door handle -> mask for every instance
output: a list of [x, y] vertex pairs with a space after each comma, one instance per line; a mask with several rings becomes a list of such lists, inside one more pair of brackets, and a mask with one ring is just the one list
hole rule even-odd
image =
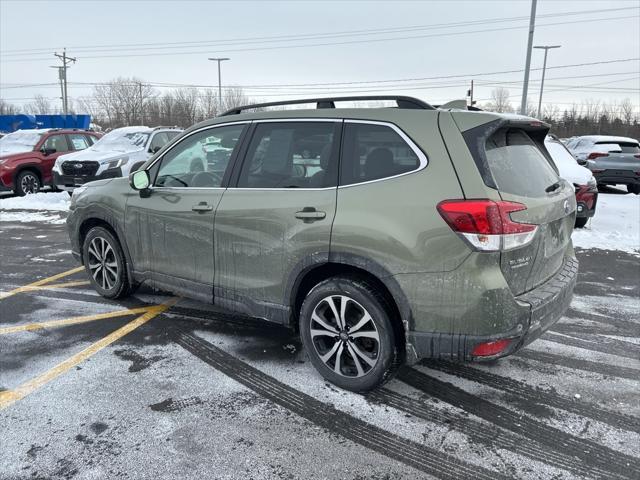
[[296, 212], [295, 215], [296, 218], [304, 220], [305, 223], [309, 223], [315, 221], [323, 219], [326, 217], [326, 213], [323, 211], [318, 211], [313, 207], [304, 207], [303, 210]]
[[192, 211], [195, 211], [201, 213], [207, 212], [213, 210], [213, 206], [204, 202], [200, 202], [199, 204], [195, 205], [192, 206]]

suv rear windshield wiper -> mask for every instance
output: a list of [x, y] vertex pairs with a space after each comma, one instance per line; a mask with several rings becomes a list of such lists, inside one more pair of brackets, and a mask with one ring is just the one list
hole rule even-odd
[[556, 190], [561, 187], [561, 183], [562, 182], [558, 181], [549, 186], [545, 188], [545, 192], [548, 193], [550, 193]]

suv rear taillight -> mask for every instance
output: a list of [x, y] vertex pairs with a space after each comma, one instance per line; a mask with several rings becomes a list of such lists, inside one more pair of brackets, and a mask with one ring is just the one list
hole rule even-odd
[[601, 157], [607, 157], [610, 155], [607, 153], [597, 152], [593, 152], [588, 155], [587, 160], [592, 160]]
[[532, 241], [537, 230], [537, 225], [515, 222], [511, 218], [509, 213], [526, 210], [526, 206], [519, 203], [504, 201], [494, 201], [486, 199], [478, 200], [447, 200], [440, 202], [437, 206], [438, 212], [453, 230], [458, 233], [476, 249], [482, 251], [505, 251], [523, 246]]

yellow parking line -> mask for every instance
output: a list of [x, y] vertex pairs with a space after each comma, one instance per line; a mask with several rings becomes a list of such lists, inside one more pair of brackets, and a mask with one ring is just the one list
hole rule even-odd
[[33, 290], [37, 288], [50, 283], [61, 278], [83, 271], [85, 267], [81, 266], [49, 277], [48, 277], [29, 284], [0, 294], [0, 299], [6, 298], [21, 292]]
[[61, 283], [49, 284], [38, 286], [29, 286], [21, 287], [23, 292], [29, 291], [44, 290], [77, 286], [89, 285], [91, 283], [85, 279], [81, 281], [73, 281]]
[[70, 318], [62, 320], [52, 321], [48, 321], [8, 327], [4, 327], [0, 328], [0, 335], [2, 335], [24, 331], [30, 331], [47, 328], [52, 328], [81, 323], [116, 317], [143, 313], [154, 307], [143, 307], [139, 308], [119, 310], [105, 313]]
[[0, 392], [0, 411], [33, 392], [40, 387], [51, 381], [92, 356], [107, 346], [121, 338], [147, 322], [173, 305], [177, 302], [178, 298], [172, 298], [167, 301], [159, 305], [147, 308], [145, 313], [98, 341], [49, 370], [34, 378], [26, 382], [14, 389]]

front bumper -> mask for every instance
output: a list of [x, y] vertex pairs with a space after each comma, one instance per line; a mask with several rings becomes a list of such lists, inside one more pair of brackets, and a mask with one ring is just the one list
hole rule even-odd
[[71, 191], [80, 186], [86, 183], [97, 180], [113, 178], [118, 178], [123, 176], [121, 168], [112, 168], [114, 169], [109, 169], [97, 175], [65, 175], [54, 171], [53, 174], [55, 186], [60, 190]]
[[[527, 327], [523, 328], [519, 325], [513, 330], [493, 335], [478, 335], [417, 332], [413, 331], [407, 332], [407, 362], [412, 363], [423, 358], [448, 359], [464, 361], [481, 360], [491, 360], [512, 354], [535, 340], [558, 321], [568, 308], [570, 304], [577, 279], [578, 267], [578, 260], [572, 256], [566, 256], [562, 268], [548, 281], [536, 288], [515, 298], [516, 302], [529, 310]], [[498, 341], [504, 339], [512, 340], [510, 345], [497, 355], [490, 357], [474, 357], [471, 353], [476, 346], [482, 343]]]

